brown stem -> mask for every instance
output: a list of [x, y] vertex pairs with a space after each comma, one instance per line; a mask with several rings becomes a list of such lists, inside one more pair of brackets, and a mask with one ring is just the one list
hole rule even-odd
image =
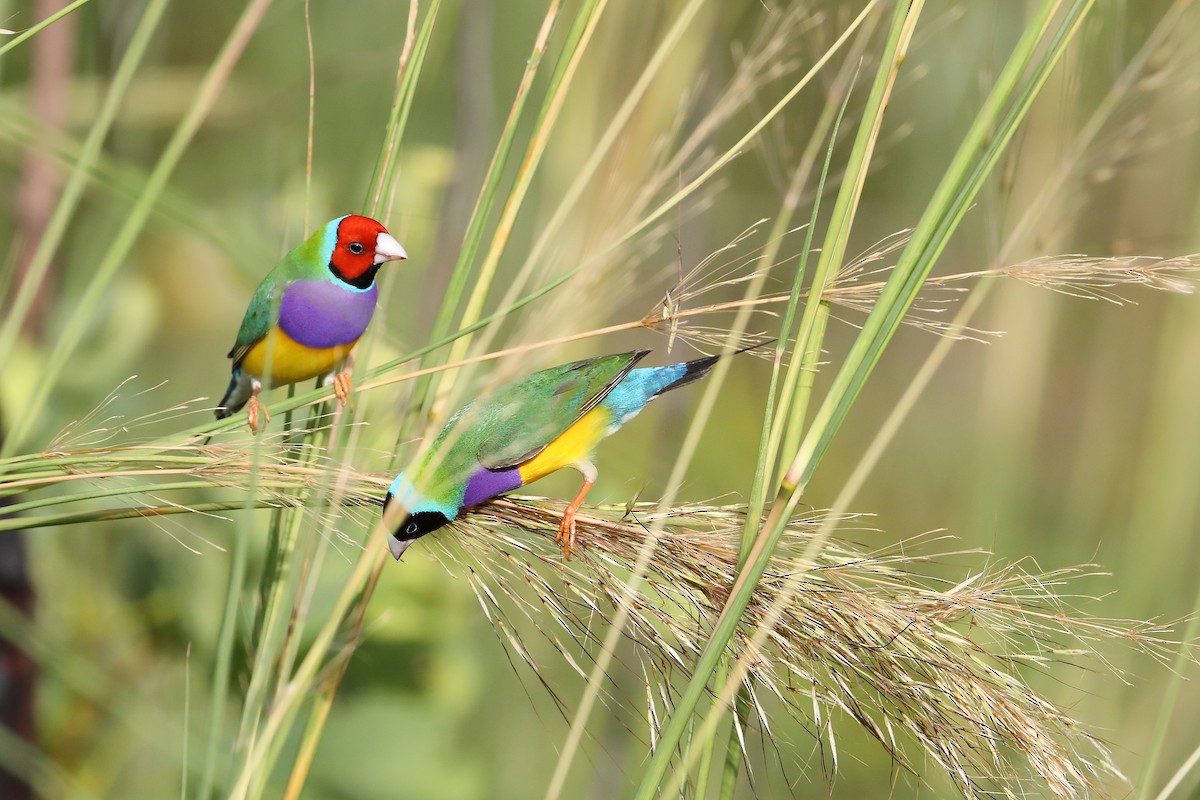
[[[68, 111], [70, 81], [76, 53], [76, 15], [70, 13], [38, 34], [32, 42], [31, 59], [30, 99], [33, 115], [45, 132], [53, 134], [64, 128]], [[16, 194], [16, 217], [22, 243], [18, 265], [17, 286], [23, 282], [56, 203], [62, 176], [52, 159], [35, 147], [27, 150]], [[52, 280], [55, 270], [47, 270], [24, 322], [24, 331], [33, 338], [41, 334], [52, 291]], [[37, 0], [34, 17], [41, 19], [51, 16], [66, 6], [66, 0]]]

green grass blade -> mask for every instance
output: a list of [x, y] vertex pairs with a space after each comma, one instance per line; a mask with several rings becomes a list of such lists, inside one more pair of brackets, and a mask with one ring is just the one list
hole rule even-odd
[[[1161, 701], [1160, 710], [1150, 740], [1144, 763], [1140, 772], [1134, 796], [1136, 800], [1146, 800], [1154, 792], [1153, 783], [1173, 715], [1177, 708], [1183, 680], [1191, 659], [1189, 643], [1195, 642], [1200, 635], [1200, 589], [1192, 602], [1193, 611], [1181, 639], [1182, 644], [1178, 648], [1171, 666], [1172, 676], [1168, 682]], [[1174, 779], [1156, 797], [1165, 798], [1171, 795]], [[1185, 776], [1187, 770], [1180, 770]], [[1181, 778], [1178, 773], [1175, 778]]]
[[[828, 178], [838, 133], [850, 96], [849, 81], [840, 108], [829, 104], [827, 108], [831, 113], [826, 124], [818, 124], [818, 130], [828, 130], [829, 138], [801, 251], [785, 311], [780, 326], [780, 336], [776, 346], [776, 357], [764, 410], [755, 473], [750, 494], [748, 520], [739, 554], [738, 569], [743, 568], [753, 542], [766, 502], [768, 484], [774, 480], [776, 462], [785, 424], [791, 415], [784, 413], [775, 414], [775, 400], [783, 359], [793, 338], [799, 339], [800, 330], [793, 336], [792, 329], [796, 316], [825, 186]], [[792, 346], [792, 356], [778, 401], [779, 408], [786, 409], [791, 405], [791, 397], [800, 383], [805, 361], [797, 356], [798, 348]], [[798, 192], [802, 185], [798, 180], [793, 187]], [[809, 170], [797, 173], [797, 178], [804, 177]], [[817, 151], [813, 146], [809, 152], [814, 156]], [[821, 140], [813, 138], [815, 146]]]
[[[399, 161], [395, 156], [401, 143], [425, 58], [441, 6], [441, 0], [433, 0], [426, 12], [419, 31], [413, 38], [406, 37], [405, 47], [401, 55], [398, 70], [400, 77], [389, 117], [384, 146], [380, 153], [364, 204], [365, 213], [376, 216], [380, 211], [384, 188], [394, 183]], [[419, 5], [414, 1], [410, 7], [410, 25]]]
[[[801, 252], [793, 278], [789, 301], [781, 323], [781, 334], [776, 345], [777, 356], [773, 364], [771, 383], [766, 396], [759, 455], [751, 488], [750, 510], [739, 551], [738, 570], [743, 567], [758, 526], [748, 521], [759, 519], [765, 495], [764, 488], [769, 460], [769, 424], [773, 414], [775, 394], [783, 354], [786, 350], [811, 248], [813, 234], [838, 130], [851, 94], [847, 90], [841, 104], [829, 102], [813, 130], [809, 144], [795, 171], [759, 261], [758, 276], [745, 294], [747, 298], [758, 295], [767, 276], [768, 269], [775, 259], [784, 236], [791, 226], [803, 189], [807, 184], [821, 142], [827, 134], [830, 138]], [[705, 794], [717, 739], [716, 735], [702, 739], [695, 795], [701, 799]], [[740, 766], [741, 751], [735, 747], [737, 730], [731, 727], [728, 740], [724, 768], [726, 776], [733, 769], [734, 779]], [[731, 326], [736, 336], [744, 330], [750, 308], [746, 305]], [[722, 685], [727, 675], [727, 662], [723, 660], [716, 671], [716, 684]], [[732, 790], [732, 784], [723, 778], [721, 791]], [[739, 691], [738, 702], [744, 702], [743, 692]], [[852, 65], [856, 59], [852, 55], [846, 65]]]
[[184, 658], [183, 727], [181, 753], [180, 800], [186, 800], [188, 787], [188, 774], [190, 749], [189, 740], [191, 700], [191, 645], [189, 642]]
[[1039, 46], [1043, 44], [1044, 32], [1062, 2], [1045, 0], [1022, 38], [954, 158], [873, 309], [851, 349], [782, 483], [785, 492], [802, 492], [857, 395], [955, 229], [1013, 135], [1093, 1], [1076, 0], [1066, 12], [1039, 63], [1023, 86], [1019, 83]]
[[239, 613], [240, 599], [246, 580], [250, 537], [253, 532], [252, 513], [256, 473], [252, 473], [247, 492], [247, 501], [243, 505], [243, 523], [237, 526], [234, 535], [226, 593], [218, 639], [211, 694], [208, 743], [204, 765], [197, 795], [202, 800], [211, 797], [216, 781], [217, 765], [224, 733], [225, 704], [228, 695], [234, 642], [241, 618]]
[[610, 244], [604, 252], [612, 251], [653, 225], [708, 181], [745, 149], [821, 71], [833, 57], [860, 28], [879, 4], [879, 0], [870, 0], [860, 13], [849, 23], [836, 39], [811, 66], [807, 73], [795, 83], [781, 99], [765, 113], [730, 147], [714, 160], [712, 164], [693, 180], [666, 199]]
[[[478, 319], [510, 236], [559, 115], [576, 71], [607, 5], [607, 0], [586, 0], [581, 5], [550, 79], [547, 93], [534, 126], [534, 131], [514, 183], [510, 188], [488, 250], [472, 283], [473, 287], [460, 321], [460, 325], [469, 325]], [[470, 343], [470, 335], [455, 341], [448, 358], [452, 361], [461, 359]]]
[[[803, 189], [807, 183], [821, 140], [828, 134], [829, 140], [802, 249], [793, 278], [788, 303], [782, 319], [770, 383], [765, 401], [759, 451], [750, 493], [749, 510], [738, 557], [737, 568], [742, 570], [758, 529], [756, 521], [761, 518], [770, 473], [769, 466], [774, 460], [778, 439], [770, 436], [775, 397], [783, 356], [787, 349], [802, 287], [813, 236], [840, 123], [850, 97], [848, 86], [840, 106], [830, 102], [814, 128], [810, 145], [801, 159], [772, 230], [768, 250], [764, 251], [762, 264], [773, 261], [783, 235], [790, 226]], [[720, 791], [722, 797], [730, 796], [736, 785], [742, 754], [738, 745], [738, 726], [739, 719], [731, 723], [726, 740], [726, 754]], [[718, 733], [704, 739], [697, 778], [696, 797], [704, 798]], [[723, 685], [728, 677], [728, 659], [722, 659], [715, 674], [715, 685]], [[745, 708], [744, 687], [738, 691], [735, 707]], [[855, 60], [852, 56], [846, 63], [851, 66]], [[786, 396], [780, 402], [786, 407]]]
[[[937, 255], [962, 215], [955, 201], [969, 202], [985, 177], [1071, 37], [1090, 4], [1082, 2], [1072, 6], [1052, 36], [1043, 57], [1022, 89], [1018, 82], [1045, 41], [1045, 32], [1060, 3], [1047, 0], [1027, 27], [954, 160], [918, 228], [923, 236], [906, 248], [910, 261], [917, 261], [916, 254], [929, 245], [929, 255]], [[785, 491], [789, 493], [789, 502], [776, 504], [767, 523], [767, 532], [757, 541], [749, 565], [739, 578], [691, 679], [663, 733], [658, 749], [640, 785], [638, 798], [650, 798], [661, 783], [685, 725], [705, 689], [707, 681], [737, 626], [737, 621], [766, 565], [778, 534], [798, 501], [800, 481], [795, 480], [796, 466], [807, 449], [803, 447], [785, 478]], [[858, 351], [871, 348], [879, 322], [865, 326], [839, 376], [853, 373], [867, 360]], [[804, 442], [821, 441], [832, 414], [820, 411]], [[836, 381], [821, 409], [841, 405], [854, 398]], [[881, 299], [872, 316], [898, 320]], [[894, 279], [895, 285], [906, 286], [916, 271], [911, 266]], [[1016, 98], [1009, 115], [1001, 113]], [[823, 452], [809, 446], [813, 455]]]
[[735, 703], [735, 714], [729, 731], [727, 747], [720, 788], [720, 800], [733, 800], [742, 761], [742, 751], [740, 745], [739, 729], [743, 726], [748, 716], [749, 705], [743, 688], [737, 693]]
[[0, 373], [4, 372], [12, 348], [50, 264], [52, 256], [59, 246], [82, 196], [90, 174], [94, 168], [104, 142], [166, 7], [169, 0], [153, 0], [146, 7], [123, 55], [102, 104], [83, 144], [59, 199], [42, 235], [0, 330]]
[[41, 31], [91, 1], [89, 0], [76, 0], [28, 29], [17, 35], [0, 47], [0, 57], [37, 34]]
[[270, 4], [270, 0], [250, 0], [199, 87], [188, 111], [177, 127], [132, 210], [97, 266], [90, 282], [76, 306], [76, 310], [60, 335], [30, 399], [16, 418], [8, 439], [0, 449], [0, 458], [20, 450], [73, 352], [83, 337], [103, 294], [125, 261], [162, 191], [186, 149], [210, 110], [257, 26]]
[[[302, 526], [307, 518], [304, 510], [319, 507], [305, 487], [296, 492], [295, 508], [278, 508], [272, 518], [272, 532], [279, 531], [273, 538], [274, 548], [268, 548], [268, 555], [260, 590], [261, 615], [255, 641], [253, 664], [242, 704], [242, 713], [235, 759], [242, 757], [253, 738], [253, 733], [261, 718], [268, 695], [269, 682], [277, 675], [273, 665], [282, 653], [293, 622], [292, 613], [300, 576], [295, 557]], [[311, 466], [313, 456], [326, 446], [329, 432], [326, 428], [311, 438], [312, 447], [306, 449], [304, 464]]]
[[[1046, 1], [1025, 31], [971, 131], [983, 130], [988, 133], [976, 139], [976, 163], [963, 163], [963, 169], [949, 169], [943, 184], [963, 181], [960, 192], [935, 192], [935, 197], [953, 198], [942, 213], [946, 216], [934, 226], [940, 237], [932, 241], [933, 248], [938, 254], [1005, 146], [1091, 6], [1089, 2], [1076, 3], [1064, 13], [1058, 25], [1047, 38], [1046, 31], [1060, 4]], [[787, 487], [794, 470], [789, 470], [789, 476], [784, 477], [785, 492], [790, 492], [786, 504], [777, 501], [766, 524], [765, 547], [755, 547], [755, 557], [749, 571], [752, 580], [757, 580], [764, 570], [782, 524], [793, 513], [804, 484], [794, 488]], [[833, 525], [828, 523], [809, 545], [801, 561], [809, 563], [832, 531]], [[722, 621], [732, 609], [744, 608], [736, 585], [730, 603], [723, 612]], [[997, 123], [989, 116], [998, 114], [1010, 99], [1013, 103]], [[1029, 63], [1040, 49], [1043, 55], [1034, 68], [1028, 71]], [[856, 346], [871, 333], [865, 325]], [[848, 371], [854, 352], [853, 347], [842, 372]], [[832, 389], [824, 405], [829, 406], [835, 396]], [[973, 137], [968, 136], [962, 148], [970, 148]], [[756, 634], [755, 642], [766, 636], [765, 630]], [[732, 684], [719, 695], [724, 696], [733, 690]], [[1017, 78], [1027, 75], [1025, 83], [1018, 85]], [[745, 673], [735, 671], [735, 678]], [[814, 435], [811, 429], [807, 441]], [[739, 577], [739, 585], [746, 576]]]
[[[723, 615], [689, 681], [660, 735], [653, 756], [644, 772], [635, 797], [639, 800], [649, 800], [655, 796], [662, 785], [672, 759], [700, 699], [706, 692], [709, 679], [713, 674], [732, 635], [739, 614]], [[902, 55], [906, 34], [911, 35], [909, 8], [901, 4], [896, 9], [884, 48], [879, 71], [864, 113], [863, 130], [877, 129], [876, 116], [882, 114], [886, 94], [894, 79], [894, 72]], [[823, 279], [820, 264], [812, 282], [819, 287], [836, 271], [827, 260], [824, 267], [827, 276]], [[867, 151], [866, 134], [860, 134], [854, 150], [861, 158]], [[857, 196], [856, 180], [850, 179], [840, 194]], [[853, 210], [839, 197], [843, 225], [848, 225], [847, 215]], [[817, 294], [809, 303], [809, 307], [816, 305], [820, 298]], [[721, 622], [727, 619], [726, 630], [721, 630]], [[815, 320], [814, 312], [807, 312], [806, 316]], [[743, 589], [747, 603], [749, 593]], [[682, 781], [682, 771], [676, 778]]]
[[[449, 333], [468, 283], [483, 237], [484, 230], [496, 201], [507, 164], [534, 80], [542, 61], [560, 9], [560, 2], [555, 0], [548, 9], [516, 93], [470, 218], [464, 240], [453, 268], [430, 337], [434, 341], [444, 340]], [[422, 381], [414, 391], [421, 407], [425, 407], [429, 381]]]
[[348, 612], [372, 573], [385, 556], [386, 520], [381, 520], [364, 545], [364, 549], [351, 574], [347, 577], [342, 590], [331, 609], [326, 622], [314, 638], [307, 653], [292, 676], [280, 689], [271, 710], [248, 754], [244, 767], [237, 776], [230, 795], [234, 797], [244, 797], [252, 783], [265, 767], [271, 749], [306, 699], [325, 662], [326, 655]]
[[50, 756], [34, 743], [29, 742], [6, 727], [0, 725], [0, 768], [20, 778], [36, 792], [36, 797], [67, 797], [88, 800], [96, 796], [73, 780]]
[[[546, 223], [540, 227], [538, 236], [523, 266], [501, 301], [501, 305], [509, 305], [519, 296], [537, 265], [541, 263], [550, 247], [561, 235], [562, 228], [590, 187], [596, 174], [623, 134], [635, 112], [653, 84], [653, 80], [667, 64], [703, 5], [705, 0], [690, 0], [689, 4], [681, 10], [636, 81], [624, 98], [584, 164], [574, 176], [572, 183]], [[483, 352], [490, 344], [499, 329], [488, 329], [476, 342], [476, 351]]]

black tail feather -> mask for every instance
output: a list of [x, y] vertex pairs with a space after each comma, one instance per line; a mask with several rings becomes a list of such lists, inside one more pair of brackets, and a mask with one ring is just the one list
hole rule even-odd
[[[683, 375], [655, 394], [660, 394], [688, 384], [705, 377], [722, 356], [714, 355], [684, 362], [685, 371]], [[777, 340], [772, 338], [733, 351], [730, 355], [736, 355], [772, 344]]]
[[686, 385], [705, 377], [720, 358], [719, 356], [710, 356], [685, 362], [681, 365], [685, 368], [684, 374], [676, 380], [662, 388], [657, 395]]
[[216, 419], [223, 419], [239, 411], [246, 403], [249, 397], [249, 386], [244, 384], [240, 370], [234, 370], [224, 395], [214, 410]]

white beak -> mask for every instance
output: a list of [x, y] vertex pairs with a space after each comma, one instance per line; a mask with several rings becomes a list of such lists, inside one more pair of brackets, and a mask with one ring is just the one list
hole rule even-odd
[[388, 261], [399, 260], [404, 260], [408, 258], [407, 252], [391, 235], [385, 232], [378, 233], [375, 251], [374, 263], [378, 265]]
[[400, 541], [394, 536], [389, 536], [388, 541], [389, 551], [398, 562], [405, 551], [415, 540]]

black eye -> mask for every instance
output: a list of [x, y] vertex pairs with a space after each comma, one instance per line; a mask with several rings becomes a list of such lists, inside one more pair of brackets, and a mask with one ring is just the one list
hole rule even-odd
[[353, 242], [348, 245], [348, 249], [352, 254], [357, 255], [361, 254], [365, 251], [364, 245], [358, 242]]
[[410, 536], [414, 536], [420, 532], [420, 527], [418, 523], [414, 521], [410, 521], [405, 528], [405, 534]]

